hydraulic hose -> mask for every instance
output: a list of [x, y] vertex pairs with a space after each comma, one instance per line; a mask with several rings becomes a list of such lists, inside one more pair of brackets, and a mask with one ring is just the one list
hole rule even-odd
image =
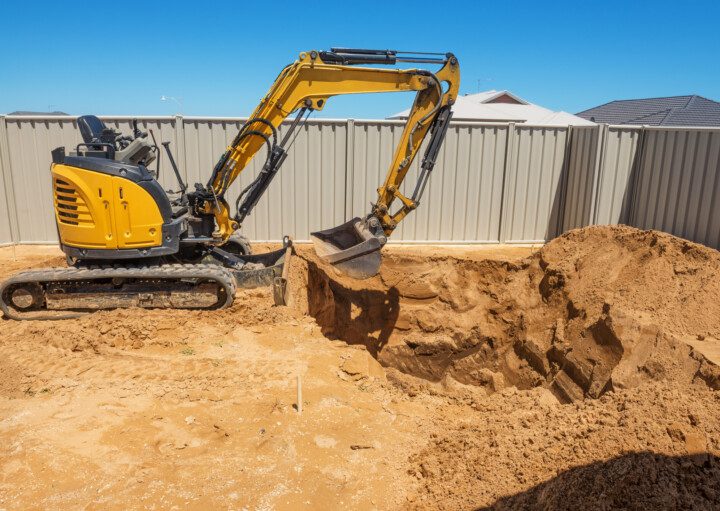
[[[266, 119], [260, 117], [256, 117], [247, 120], [241, 127], [232, 144], [231, 147], [236, 147], [244, 137], [244, 134], [250, 125], [256, 122], [264, 124], [270, 127], [272, 131], [273, 140], [272, 147], [273, 148], [277, 145], [278, 137], [277, 129]], [[219, 173], [225, 171], [225, 166], [231, 153], [229, 148], [223, 155], [218, 163], [215, 167], [207, 186], [211, 187], [216, 180]], [[223, 176], [222, 183], [226, 181], [225, 176]], [[267, 137], [265, 142], [268, 142]], [[259, 133], [256, 130], [255, 133]]]
[[276, 128], [271, 122], [264, 118], [259, 117], [249, 119], [244, 123], [234, 141], [232, 145], [237, 145], [241, 139], [240, 137], [247, 128], [251, 125], [257, 122], [264, 124], [271, 128], [273, 137], [273, 147], [277, 145], [278, 139], [278, 133]]
[[[251, 130], [249, 131], [245, 131], [237, 137], [236, 145], [240, 143], [244, 138], [252, 135], [256, 135], [263, 138], [267, 147], [267, 158], [269, 159], [271, 156], [273, 148], [273, 144], [270, 142], [270, 138], [264, 133], [256, 130]], [[220, 182], [221, 185], [217, 194], [221, 196], [227, 191], [230, 170], [231, 169], [224, 165], [223, 174]]]

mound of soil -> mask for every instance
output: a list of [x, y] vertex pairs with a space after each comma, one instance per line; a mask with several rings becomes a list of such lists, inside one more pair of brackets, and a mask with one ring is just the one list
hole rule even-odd
[[546, 387], [563, 403], [598, 397], [609, 391], [634, 387], [644, 381], [669, 379], [686, 384], [700, 378], [716, 388], [719, 384], [715, 367], [684, 340], [720, 339], [720, 254], [716, 251], [666, 234], [623, 227], [596, 226], [572, 231], [554, 240], [530, 257], [520, 261], [466, 260], [440, 256], [424, 258], [393, 254], [386, 257], [379, 277], [360, 282], [347, 279], [308, 255], [307, 309], [322, 327], [325, 335], [366, 346], [383, 365], [436, 382], [450, 377], [463, 384], [482, 386], [490, 393], [511, 386], [521, 389]]

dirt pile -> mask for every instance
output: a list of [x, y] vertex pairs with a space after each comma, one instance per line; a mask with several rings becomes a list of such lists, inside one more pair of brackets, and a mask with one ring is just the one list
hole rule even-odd
[[326, 335], [367, 346], [383, 365], [436, 382], [449, 378], [494, 392], [510, 386], [527, 389], [543, 385], [564, 403], [598, 397], [610, 390], [635, 387], [643, 381], [668, 379], [685, 384], [700, 378], [715, 388], [720, 385], [716, 368], [683, 340], [720, 339], [720, 254], [716, 251], [661, 233], [622, 227], [591, 227], [570, 232], [554, 240], [530, 257], [520, 261], [466, 260], [440, 256], [425, 258], [392, 254], [386, 257], [379, 277], [361, 283], [341, 277], [308, 254], [307, 311], [314, 316]]

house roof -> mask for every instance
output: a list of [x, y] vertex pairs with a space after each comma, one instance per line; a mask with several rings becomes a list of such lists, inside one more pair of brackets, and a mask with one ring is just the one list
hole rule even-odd
[[463, 97], [470, 99], [477, 103], [491, 103], [504, 96], [508, 96], [520, 104], [526, 105], [530, 103], [527, 101], [507, 90], [489, 90], [487, 91], [480, 92], [473, 94], [465, 94]]
[[[593, 125], [594, 123], [566, 112], [558, 112], [533, 104], [506, 90], [499, 91], [491, 90], [473, 94], [459, 96], [453, 106], [453, 120], [489, 122], [510, 122], [552, 126], [585, 125]], [[408, 109], [388, 117], [392, 119], [406, 119], [410, 110]], [[515, 102], [504, 102], [509, 98]]]
[[38, 116], [55, 115], [62, 115], [66, 116], [70, 114], [60, 111], [45, 112], [31, 111], [15, 111], [10, 113], [6, 115], [27, 115], [25, 116], [34, 115]]
[[678, 96], [641, 99], [621, 100], [613, 101], [578, 113], [577, 115], [598, 123], [664, 126], [720, 126], [720, 103], [697, 95]]

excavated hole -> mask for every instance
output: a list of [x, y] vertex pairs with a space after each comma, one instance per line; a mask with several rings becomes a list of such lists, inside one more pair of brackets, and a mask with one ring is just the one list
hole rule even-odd
[[541, 386], [547, 388], [563, 403], [597, 398], [614, 389], [634, 386], [645, 380], [671, 376], [691, 380], [697, 377], [706, 360], [657, 328], [641, 324], [633, 317], [600, 301], [589, 308], [577, 304], [568, 295], [568, 276], [538, 255], [516, 262], [486, 260], [474, 261], [444, 257], [427, 259], [409, 256], [386, 256], [380, 276], [360, 282], [342, 277], [321, 263], [308, 260], [307, 310], [317, 321], [326, 337], [364, 346], [384, 366], [434, 382], [449, 378], [464, 384], [482, 387], [491, 393], [509, 386], [525, 389]]

